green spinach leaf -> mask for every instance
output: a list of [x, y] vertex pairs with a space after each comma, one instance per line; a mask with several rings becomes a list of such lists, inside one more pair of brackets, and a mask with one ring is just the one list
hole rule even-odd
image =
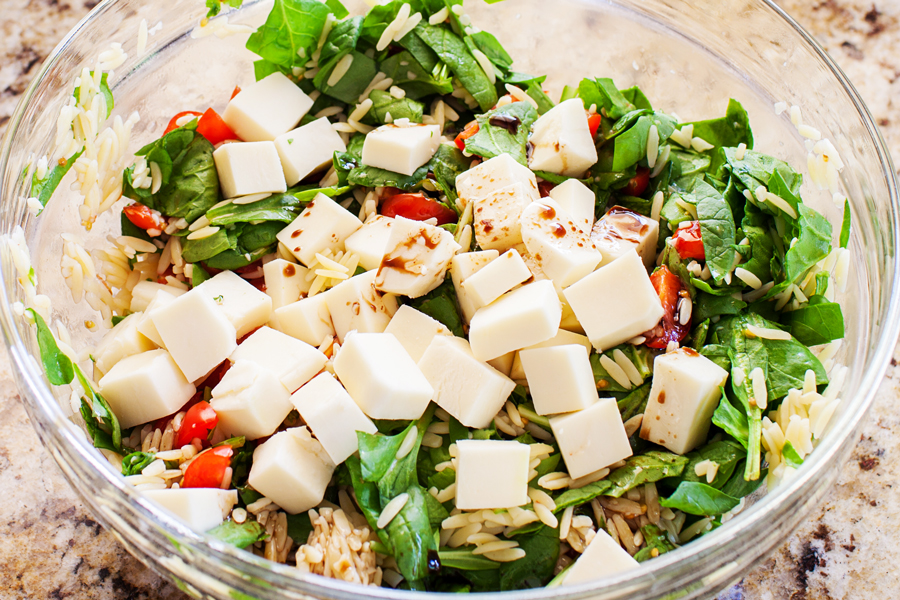
[[753, 137], [747, 112], [738, 101], [730, 98], [725, 116], [720, 118], [702, 121], [693, 122], [693, 135], [702, 139], [716, 147], [735, 147], [743, 142], [749, 150], [753, 148]]
[[246, 223], [258, 221], [276, 221], [286, 223], [292, 222], [301, 211], [301, 202], [295, 195], [286, 194], [274, 194], [259, 201], [248, 204], [230, 204], [209, 210], [205, 215], [213, 226], [225, 226], [237, 223]]
[[664, 507], [694, 515], [703, 516], [718, 516], [731, 510], [739, 504], [739, 500], [703, 483], [684, 481], [679, 484], [674, 493], [667, 498], [660, 498], [660, 504]]
[[[538, 118], [537, 112], [529, 102], [513, 102], [476, 117], [479, 127], [478, 131], [465, 141], [466, 151], [487, 158], [491, 158], [504, 154], [508, 154], [522, 165], [527, 165], [526, 146], [531, 126]], [[492, 125], [491, 121], [496, 117], [513, 118], [519, 121], [513, 133], [505, 127]]]
[[834, 340], [843, 338], [845, 333], [843, 315], [839, 304], [827, 301], [823, 296], [814, 296], [809, 299], [808, 304], [796, 310], [784, 314], [783, 323], [788, 329], [793, 337], [806, 346], [810, 346], [828, 343]]
[[498, 99], [496, 89], [466, 46], [462, 39], [448, 29], [442, 27], [427, 25], [420, 25], [416, 30], [416, 34], [429, 46], [434, 50], [443, 63], [447, 65], [463, 86], [477, 101], [482, 111], [486, 111], [496, 104]]
[[[83, 148], [68, 159], [62, 159], [49, 170], [46, 176], [42, 179], [37, 178], [36, 173], [32, 176], [31, 197], [37, 198], [43, 207], [45, 207], [58, 186], [75, 162], [83, 153], [84, 150]], [[104, 72], [104, 81], [106, 76]]]
[[289, 68], [304, 65], [310, 58], [316, 46], [328, 15], [331, 11], [327, 5], [317, 0], [275, 0], [274, 5], [265, 23], [256, 30], [249, 38], [246, 45], [247, 49], [274, 64]]
[[411, 306], [447, 326], [453, 334], [459, 337], [464, 337], [462, 320], [457, 308], [456, 292], [451, 281], [448, 276], [442, 284], [427, 294], [418, 298], [408, 301]]
[[36, 335], [43, 367], [50, 383], [57, 386], [71, 383], [75, 376], [73, 363], [69, 357], [60, 350], [53, 334], [42, 317], [33, 309], [29, 308], [24, 311], [33, 318], [37, 331]]
[[396, 98], [386, 91], [374, 90], [368, 96], [374, 103], [367, 114], [365, 121], [371, 124], [387, 124], [387, 114], [391, 116], [391, 122], [405, 118], [415, 123], [421, 123], [425, 105], [411, 98]]
[[228, 520], [207, 532], [207, 534], [224, 542], [235, 546], [242, 549], [247, 547], [258, 541], [263, 541], [269, 538], [265, 528], [258, 522], [254, 520], [248, 520], [239, 524], [232, 520]]
[[500, 591], [509, 591], [543, 586], [553, 577], [553, 573], [560, 551], [559, 531], [545, 526], [532, 534], [518, 537], [519, 545], [526, 553], [524, 557], [515, 561], [501, 563], [500, 570]]

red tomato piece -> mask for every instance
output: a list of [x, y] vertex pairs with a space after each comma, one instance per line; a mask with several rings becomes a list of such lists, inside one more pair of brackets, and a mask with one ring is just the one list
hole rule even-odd
[[183, 420], [176, 439], [175, 447], [179, 448], [190, 443], [195, 438], [206, 440], [210, 431], [215, 427], [218, 422], [218, 415], [208, 402], [200, 401], [188, 410]]
[[166, 221], [159, 211], [151, 209], [145, 205], [139, 203], [135, 203], [124, 207], [123, 212], [130, 222], [141, 229], [156, 229], [163, 230], [166, 226]]
[[592, 138], [596, 137], [596, 135], [602, 120], [602, 116], [598, 113], [594, 113], [588, 115], [588, 124], [589, 128]]
[[232, 99], [236, 96], [241, 92], [241, 90], [240, 86], [235, 86], [235, 87], [231, 95], [230, 99]]
[[179, 127], [178, 122], [181, 118], [185, 116], [190, 115], [197, 117], [201, 117], [202, 113], [196, 111], [192, 111], [188, 110], [176, 114], [169, 122], [164, 132], [164, 135], [169, 133]]
[[463, 131], [459, 133], [455, 139], [455, 143], [461, 151], [465, 151], [465, 140], [476, 134], [479, 130], [479, 126], [477, 121], [473, 121], [467, 125]]
[[670, 341], [675, 341], [679, 342], [685, 338], [690, 328], [690, 322], [683, 324], [679, 322], [677, 313], [679, 298], [689, 295], [684, 285], [679, 277], [671, 272], [666, 266], [661, 266], [654, 271], [650, 278], [651, 282], [659, 297], [664, 311], [664, 315], [656, 327], [643, 334], [646, 339], [646, 345], [652, 348], [665, 349]]
[[640, 196], [648, 187], [650, 176], [650, 169], [638, 166], [636, 175], [630, 179], [627, 185], [622, 189], [622, 193], [631, 196]]
[[692, 259], [705, 260], [705, 251], [702, 239], [699, 221], [692, 221], [689, 227], [678, 228], [673, 234], [671, 243], [682, 259]]
[[224, 141], [238, 139], [235, 133], [213, 109], [209, 108], [200, 118], [197, 127], [197, 132], [204, 136], [214, 146]]
[[458, 217], [455, 211], [420, 193], [400, 193], [387, 198], [381, 205], [381, 214], [390, 217], [400, 216], [411, 220], [424, 221], [430, 218], [436, 218], [439, 225], [457, 222]]
[[225, 475], [226, 469], [230, 468], [232, 456], [234, 452], [231, 446], [226, 445], [213, 448], [197, 456], [185, 471], [181, 488], [220, 488]]

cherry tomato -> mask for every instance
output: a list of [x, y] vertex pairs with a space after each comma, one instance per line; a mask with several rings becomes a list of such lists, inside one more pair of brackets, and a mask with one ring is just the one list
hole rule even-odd
[[588, 124], [589, 128], [592, 138], [596, 137], [596, 135], [602, 120], [602, 116], [598, 113], [593, 113], [588, 116]]
[[462, 151], [465, 151], [465, 140], [476, 134], [479, 130], [479, 126], [477, 121], [473, 121], [467, 125], [463, 131], [459, 133], [455, 139], [456, 146]]
[[230, 466], [234, 452], [231, 446], [226, 445], [213, 448], [197, 456], [185, 471], [181, 488], [220, 488], [226, 471]]
[[196, 111], [192, 111], [188, 110], [176, 114], [169, 122], [164, 132], [164, 135], [169, 133], [179, 127], [178, 122], [182, 117], [189, 115], [197, 117], [201, 117], [202, 113]]
[[650, 169], [638, 166], [636, 175], [632, 178], [631, 178], [626, 186], [622, 188], [622, 193], [631, 196], [640, 196], [645, 191], [648, 186], [650, 177]]
[[218, 415], [208, 402], [201, 401], [188, 409], [176, 438], [175, 447], [179, 448], [188, 444], [195, 438], [206, 440], [209, 433], [218, 423]]
[[166, 224], [166, 220], [159, 212], [139, 203], [135, 203], [124, 207], [123, 212], [130, 222], [141, 229], [157, 229], [161, 230], [165, 228]]
[[233, 91], [231, 95], [230, 99], [232, 99], [236, 96], [241, 92], [241, 90], [240, 86], [236, 86]]
[[381, 204], [381, 214], [390, 217], [399, 216], [418, 221], [424, 221], [430, 218], [436, 218], [439, 225], [457, 222], [458, 217], [455, 211], [420, 193], [399, 193], [388, 198]]
[[642, 335], [647, 338], [645, 343], [648, 347], [661, 349], [666, 347], [670, 341], [680, 341], [686, 337], [690, 328], [690, 322], [683, 324], [679, 322], [677, 312], [679, 298], [689, 295], [679, 277], [671, 272], [666, 266], [661, 266], [654, 271], [650, 278], [651, 282], [659, 297], [664, 310], [664, 314], [658, 325]]
[[689, 227], [679, 228], [673, 234], [671, 243], [682, 259], [694, 259], [705, 260], [705, 255], [704, 245], [702, 241], [701, 232], [699, 221], [692, 221]]
[[235, 133], [213, 109], [209, 108], [200, 118], [197, 127], [197, 132], [204, 136], [214, 146], [224, 141], [238, 139]]

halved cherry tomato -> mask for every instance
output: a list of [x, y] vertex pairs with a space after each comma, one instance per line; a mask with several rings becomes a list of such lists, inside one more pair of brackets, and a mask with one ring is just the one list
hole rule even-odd
[[694, 259], [705, 260], [705, 253], [699, 221], [692, 221], [689, 227], [680, 228], [675, 231], [672, 236], [672, 245], [682, 259]]
[[645, 191], [648, 186], [650, 177], [650, 169], [638, 166], [636, 175], [632, 178], [631, 178], [626, 186], [622, 188], [622, 193], [631, 196], [640, 196]]
[[175, 447], [179, 448], [190, 443], [195, 438], [206, 440], [210, 431], [215, 427], [218, 422], [218, 415], [208, 402], [201, 401], [188, 409], [176, 437]]
[[231, 95], [230, 99], [232, 99], [236, 96], [241, 92], [241, 90], [240, 86], [235, 86], [235, 87]]
[[231, 446], [223, 445], [209, 450], [197, 456], [185, 471], [181, 488], [220, 488], [226, 471], [230, 466], [234, 452]]
[[438, 225], [458, 222], [458, 216], [455, 211], [420, 193], [399, 193], [388, 198], [381, 204], [381, 214], [390, 217], [400, 216], [411, 220], [422, 221], [436, 217]]
[[197, 132], [204, 136], [214, 146], [224, 141], [237, 139], [236, 134], [212, 108], [208, 108], [199, 119], [197, 127]]
[[166, 226], [166, 220], [159, 212], [139, 203], [134, 203], [123, 208], [123, 212], [130, 222], [141, 229], [156, 229], [163, 230]]
[[588, 116], [588, 124], [592, 139], [597, 136], [596, 135], [602, 120], [602, 116], [598, 113], [594, 113]]
[[179, 127], [178, 122], [181, 118], [190, 115], [196, 117], [201, 117], [202, 113], [196, 111], [192, 111], [188, 110], [176, 114], [169, 122], [164, 132], [164, 135], [169, 133]]
[[479, 131], [479, 125], [477, 121], [473, 121], [467, 125], [463, 131], [459, 133], [455, 139], [455, 143], [461, 151], [465, 151], [465, 140], [474, 135]]
[[681, 324], [678, 319], [677, 311], [679, 299], [688, 293], [680, 278], [663, 265], [655, 270], [650, 277], [651, 282], [659, 297], [664, 310], [664, 314], [658, 325], [649, 331], [643, 334], [646, 339], [646, 346], [653, 348], [665, 349], [670, 341], [680, 341], [685, 338], [690, 328], [690, 321], [685, 324]]

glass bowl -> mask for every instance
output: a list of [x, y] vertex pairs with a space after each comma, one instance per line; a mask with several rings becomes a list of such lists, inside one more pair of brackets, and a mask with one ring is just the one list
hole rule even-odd
[[[854, 445], [898, 334], [898, 233], [900, 210], [891, 160], [869, 112], [850, 83], [819, 45], [769, 0], [708, 1], [646, 0], [593, 1], [563, 0], [511, 0], [490, 6], [474, 0], [467, 9], [481, 28], [495, 33], [516, 60], [517, 71], [549, 74], [547, 85], [556, 96], [564, 84], [588, 75], [613, 77], [620, 88], [639, 84], [656, 105], [689, 120], [723, 114], [729, 96], [740, 100], [750, 113], [758, 148], [802, 167], [807, 150], [786, 115], [775, 116], [772, 103], [782, 100], [802, 106], [804, 118], [834, 142], [846, 164], [841, 183], [851, 202], [854, 224], [850, 245], [854, 266], [843, 302], [848, 330], [839, 360], [850, 366], [844, 399], [826, 437], [791, 480], [772, 490], [734, 519], [704, 537], [648, 563], [638, 572], [572, 587], [509, 593], [510, 598], [708, 598], [735, 581], [782, 541], [826, 493]], [[87, 235], [78, 225], [77, 199], [64, 184], [39, 219], [29, 215], [21, 174], [31, 154], [48, 152], [55, 132], [56, 118], [77, 73], [112, 42], [121, 42], [129, 57], [111, 78], [119, 116], [138, 110], [142, 118], [133, 135], [130, 151], [159, 136], [172, 113], [210, 105], [221, 110], [235, 85], [252, 82], [251, 55], [242, 47], [246, 37], [191, 39], [190, 32], [206, 11], [201, 1], [105, 0], [56, 47], [24, 95], [9, 124], [0, 159], [0, 234], [9, 235], [18, 224], [24, 226], [42, 293], [52, 298], [54, 315], [72, 331], [75, 346], [97, 340], [83, 322], [97, 316], [85, 304], [74, 305], [60, 273], [61, 233], [79, 231], [89, 249], [116, 228], [117, 218], [107, 212]], [[10, 252], [3, 243], [0, 268], [4, 293], [0, 303], [0, 321], [24, 403], [40, 438], [82, 500], [129, 551], [191, 595], [224, 598], [411, 598], [420, 594], [356, 586], [306, 575], [194, 533], [159, 510], [126, 484], [72, 421], [68, 398], [55, 396], [39, 366], [34, 333], [10, 308], [21, 297]], [[841, 215], [829, 195], [804, 184], [804, 199], [836, 223]], [[269, 11], [267, 2], [252, 2], [230, 17], [233, 22], [258, 25]], [[142, 18], [152, 25], [162, 22], [142, 57], [136, 56], [137, 30]]]

